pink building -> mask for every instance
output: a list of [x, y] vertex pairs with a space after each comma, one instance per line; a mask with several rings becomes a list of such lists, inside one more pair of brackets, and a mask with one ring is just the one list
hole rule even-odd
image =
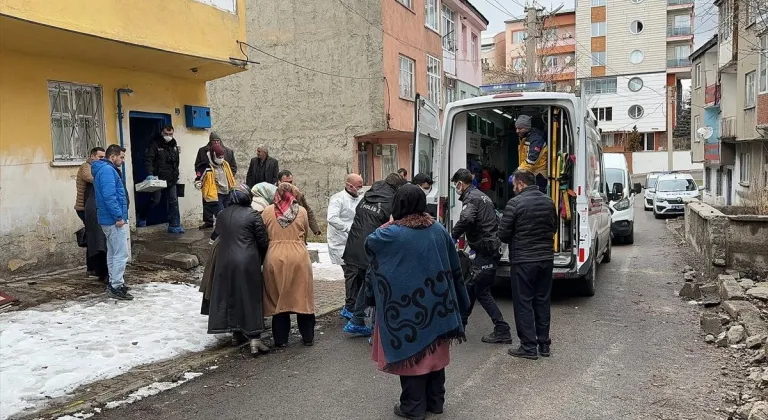
[[472, 96], [478, 95], [479, 91], [478, 87], [482, 84], [481, 43], [481, 32], [486, 30], [489, 22], [468, 0], [443, 0], [441, 6], [441, 31], [443, 51], [444, 72], [446, 79], [446, 103]]

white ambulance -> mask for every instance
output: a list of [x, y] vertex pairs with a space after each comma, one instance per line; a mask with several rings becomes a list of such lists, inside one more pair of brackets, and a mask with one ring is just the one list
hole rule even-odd
[[[544, 130], [548, 139], [549, 190], [560, 216], [560, 227], [554, 238], [555, 260], [554, 278], [579, 281], [583, 295], [592, 296], [595, 292], [595, 277], [598, 264], [611, 261], [611, 217], [606, 176], [596, 119], [581, 97], [567, 93], [546, 92], [546, 83], [522, 83], [481, 87], [485, 96], [448, 103], [444, 110], [442, 128], [439, 124], [437, 106], [417, 97], [416, 126], [414, 144], [413, 175], [422, 172], [431, 174], [435, 183], [428, 196], [428, 204], [449, 231], [459, 218], [461, 205], [449, 178], [460, 168], [467, 168], [477, 174], [478, 187], [494, 201], [499, 214], [513, 194], [508, 178], [517, 168], [520, 160], [519, 140], [514, 129], [514, 121], [521, 114], [532, 116], [534, 127]], [[506, 245], [502, 245], [503, 256], [497, 275], [503, 279], [512, 276]]]

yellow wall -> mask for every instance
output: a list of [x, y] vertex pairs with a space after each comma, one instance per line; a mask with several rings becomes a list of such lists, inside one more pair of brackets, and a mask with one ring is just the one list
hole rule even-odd
[[227, 61], [231, 57], [243, 58], [237, 40], [245, 41], [245, 0], [237, 0], [237, 15], [194, 0], [0, 0], [0, 15], [6, 15], [46, 25], [128, 43], [197, 56]]
[[[199, 194], [191, 187], [194, 177], [193, 165], [197, 150], [207, 142], [208, 130], [188, 130], [184, 128], [184, 104], [207, 105], [205, 82], [171, 77], [150, 73], [23, 54], [0, 49], [0, 184], [0, 272], [9, 260], [15, 258], [26, 260], [33, 258], [43, 261], [60, 263], [69, 258], [78, 261], [82, 253], [75, 249], [73, 232], [82, 226], [73, 209], [76, 192], [74, 178], [78, 167], [52, 167], [51, 163], [53, 154], [50, 124], [47, 80], [56, 80], [101, 85], [103, 89], [103, 104], [107, 144], [117, 143], [116, 89], [126, 87], [135, 90], [131, 97], [123, 97], [125, 117], [125, 145], [128, 149], [126, 165], [128, 189], [132, 195], [133, 184], [130, 155], [131, 140], [128, 125], [129, 111], [157, 112], [171, 114], [181, 150], [181, 183], [187, 184], [187, 197], [179, 199], [183, 222], [199, 221], [201, 209]], [[181, 115], [175, 115], [174, 108], [181, 108]], [[133, 198], [130, 216], [134, 215]]]

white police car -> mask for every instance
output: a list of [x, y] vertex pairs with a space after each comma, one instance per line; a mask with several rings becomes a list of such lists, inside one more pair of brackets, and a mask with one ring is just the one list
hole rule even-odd
[[655, 191], [655, 195], [653, 199], [653, 211], [655, 218], [659, 219], [665, 216], [674, 216], [684, 214], [686, 203], [694, 199], [700, 199], [701, 196], [699, 188], [691, 175], [687, 173], [671, 173], [660, 175], [657, 180]]

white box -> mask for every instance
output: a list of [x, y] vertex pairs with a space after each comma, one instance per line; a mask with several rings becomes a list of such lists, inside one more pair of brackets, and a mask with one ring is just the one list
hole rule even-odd
[[152, 179], [154, 180], [146, 180], [142, 182], [135, 185], [136, 192], [152, 192], [167, 188], [167, 182], [164, 180], [158, 180]]

